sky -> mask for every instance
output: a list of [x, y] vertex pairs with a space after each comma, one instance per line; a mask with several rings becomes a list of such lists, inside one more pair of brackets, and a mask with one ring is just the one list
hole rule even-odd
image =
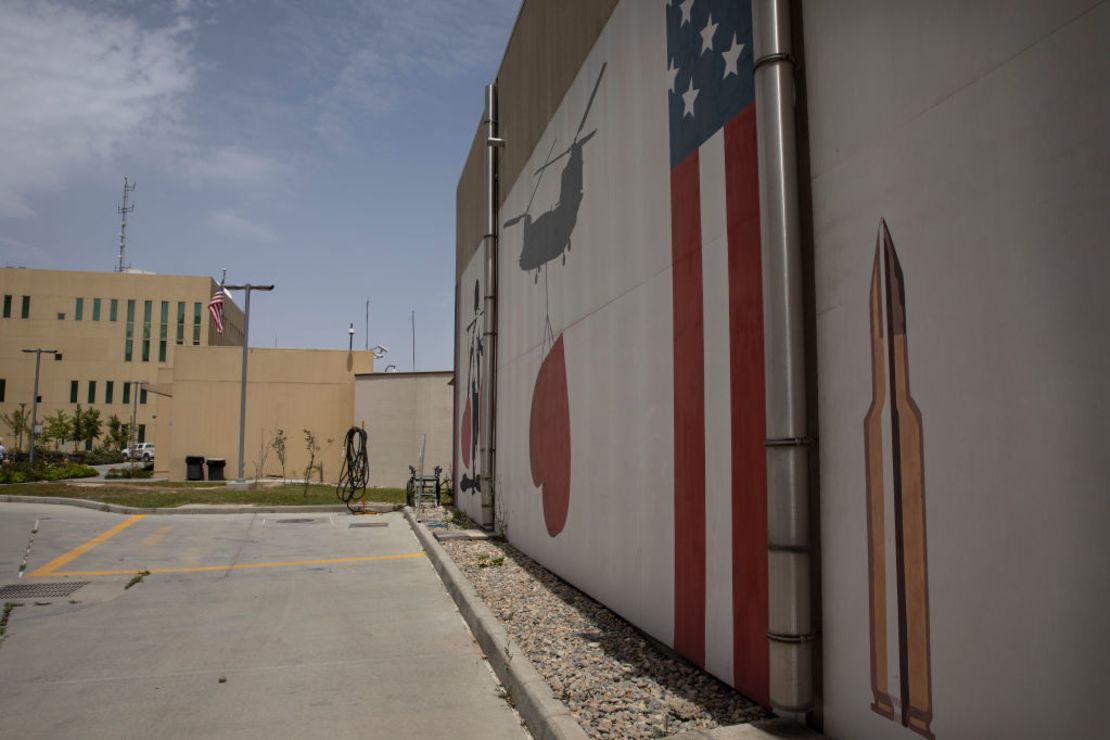
[[79, 2], [2, 0], [0, 15], [0, 266], [99, 271], [115, 270], [119, 246], [119, 214], [124, 176], [137, 183], [127, 227], [126, 263], [136, 269], [165, 274], [227, 276], [229, 283], [276, 284], [275, 292], [252, 295], [250, 345], [346, 349], [349, 323], [354, 322], [356, 347], [367, 342], [366, 303], [369, 299], [368, 344], [390, 348], [377, 368], [413, 369], [410, 312], [415, 310], [417, 370], [449, 369], [452, 364], [456, 184], [481, 115], [484, 85], [493, 80], [521, 0], [170, 0]]

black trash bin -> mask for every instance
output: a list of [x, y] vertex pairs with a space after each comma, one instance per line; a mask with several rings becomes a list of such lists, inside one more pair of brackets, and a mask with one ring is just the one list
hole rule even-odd
[[208, 470], [208, 480], [213, 481], [220, 481], [225, 480], [224, 475], [224, 470], [226, 462], [225, 459], [219, 458], [210, 458], [207, 460]]
[[187, 468], [187, 480], [192, 481], [200, 481], [204, 480], [204, 468], [205, 458], [202, 456], [186, 456], [185, 460]]

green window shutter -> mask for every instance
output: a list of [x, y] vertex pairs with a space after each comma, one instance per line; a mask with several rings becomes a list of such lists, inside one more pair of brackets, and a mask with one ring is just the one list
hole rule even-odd
[[196, 302], [194, 305], [193, 328], [192, 345], [200, 345], [201, 329], [201, 325], [202, 303]]
[[135, 314], [135, 300], [130, 299], [127, 301], [126, 320], [125, 357], [125, 361], [133, 361], [134, 320]]
[[22, 296], [21, 314], [21, 318], [25, 319], [29, 319], [30, 301], [30, 296]]
[[176, 344], [180, 345], [184, 344], [185, 326], [185, 302], [178, 301], [177, 306], [176, 339]]
[[70, 393], [70, 403], [77, 403], [78, 397], [78, 380], [71, 380]]
[[92, 321], [100, 321], [101, 313], [101, 298], [93, 298], [92, 317]]
[[114, 386], [114, 381], [106, 381], [105, 388], [105, 395], [104, 404], [113, 404]]
[[145, 438], [146, 426], [145, 424], [138, 424], [138, 442], [141, 443], [145, 442]]
[[139, 405], [147, 405], [147, 389], [144, 387], [140, 387], [139, 394]]
[[83, 320], [83, 309], [84, 303], [83, 298], [79, 297], [75, 299], [75, 304], [74, 319], [78, 321]]
[[131, 403], [131, 383], [126, 381], [123, 384], [122, 399], [122, 403], [126, 405]]
[[149, 362], [150, 356], [151, 325], [152, 315], [152, 301], [148, 300], [144, 302], [144, 317], [142, 347], [142, 362]]
[[11, 318], [12, 295], [5, 294], [3, 298], [3, 318]]
[[88, 384], [88, 393], [87, 402], [94, 405], [96, 397], [96, 380], [90, 380]]
[[118, 299], [110, 299], [109, 320], [112, 322], [116, 322], [118, 318]]

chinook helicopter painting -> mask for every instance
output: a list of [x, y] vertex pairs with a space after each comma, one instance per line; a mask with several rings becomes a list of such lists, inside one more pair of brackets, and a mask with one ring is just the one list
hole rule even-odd
[[[534, 172], [538, 177], [527, 207], [524, 212], [504, 222], [505, 229], [523, 221], [523, 245], [519, 260], [520, 269], [526, 272], [535, 271], [534, 282], [538, 282], [541, 267], [560, 257], [565, 265], [566, 253], [571, 247], [571, 237], [577, 222], [578, 212], [583, 199], [584, 146], [598, 131], [593, 130], [583, 136], [582, 133], [606, 68], [603, 64], [572, 142], [565, 150], [553, 157], [549, 153], [544, 165]], [[531, 208], [544, 172], [563, 157], [568, 158], [562, 171], [558, 201], [548, 210], [533, 219]], [[553, 141], [551, 148], [552, 152], [557, 142]]]

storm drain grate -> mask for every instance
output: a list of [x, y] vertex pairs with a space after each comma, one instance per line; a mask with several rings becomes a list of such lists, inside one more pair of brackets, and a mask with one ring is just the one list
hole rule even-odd
[[0, 599], [41, 598], [56, 598], [68, 596], [90, 582], [87, 581], [70, 581], [58, 583], [35, 583], [15, 584], [0, 586]]
[[349, 528], [381, 527], [386, 527], [390, 524], [387, 522], [361, 522], [357, 523], [353, 523], [349, 524]]
[[313, 523], [319, 520], [312, 518], [294, 518], [292, 519], [283, 519], [275, 520], [275, 523], [280, 524], [304, 524]]

